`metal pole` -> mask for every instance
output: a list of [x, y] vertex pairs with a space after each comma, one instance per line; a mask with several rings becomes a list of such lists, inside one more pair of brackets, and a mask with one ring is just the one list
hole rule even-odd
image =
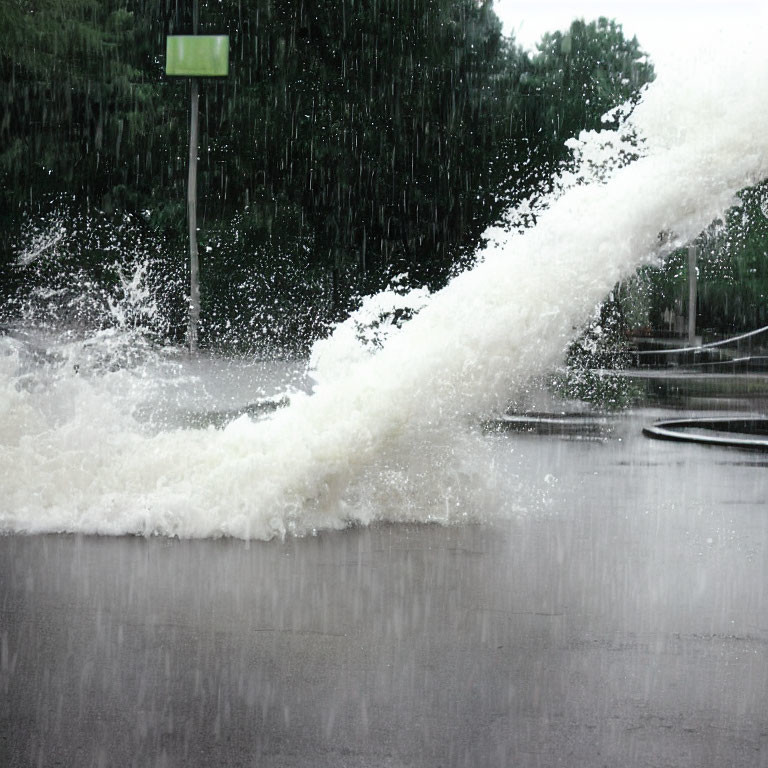
[[688, 247], [688, 284], [689, 288], [688, 303], [688, 342], [689, 346], [695, 346], [696, 342], [696, 314], [697, 292], [697, 270], [696, 266], [697, 258], [697, 250], [695, 244]]
[[[189, 164], [187, 204], [188, 212], [190, 259], [190, 286], [188, 340], [190, 352], [195, 353], [198, 347], [198, 330], [200, 311], [199, 266], [197, 238], [196, 205], [197, 191], [198, 115], [198, 78], [192, 77], [191, 82]], [[198, 33], [198, 0], [193, 0], [193, 35]]]
[[200, 310], [199, 272], [199, 261], [197, 239], [196, 208], [196, 189], [198, 138], [198, 78], [191, 78], [191, 104], [189, 158], [188, 191], [187, 200], [189, 231], [190, 265], [190, 289], [188, 339], [190, 352], [196, 352], [198, 345], [198, 329]]

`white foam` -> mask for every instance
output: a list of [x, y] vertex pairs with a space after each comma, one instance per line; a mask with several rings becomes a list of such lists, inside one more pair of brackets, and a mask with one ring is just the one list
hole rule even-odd
[[[609, 170], [607, 183], [572, 183], [539, 219], [536, 228], [520, 233], [495, 229], [479, 266], [459, 276], [422, 306], [415, 318], [366, 352], [358, 348], [355, 334], [338, 335], [327, 350], [314, 394], [294, 394], [290, 407], [259, 423], [242, 416], [223, 429], [178, 429], [149, 434], [131, 418], [126, 373], [115, 370], [94, 378], [62, 374], [45, 392], [20, 388], [16, 351], [7, 347], [0, 360], [1, 492], [0, 528], [7, 531], [77, 531], [91, 533], [157, 533], [195, 538], [222, 535], [262, 538], [379, 519], [462, 519], [452, 500], [449, 509], [441, 509], [441, 490], [429, 495], [421, 482], [421, 504], [406, 505], [408, 482], [429, 473], [436, 490], [459, 470], [444, 459], [453, 452], [452, 439], [467, 439], [464, 421], [501, 409], [515, 391], [558, 362], [570, 337], [619, 279], [659, 253], [659, 233], [678, 243], [694, 236], [731, 203], [735, 191], [768, 176], [768, 62], [758, 47], [744, 43], [741, 48], [666, 72], [650, 88], [626, 126], [643, 137], [645, 157], [623, 168]], [[405, 469], [409, 455], [415, 463], [425, 440], [441, 446], [429, 468]], [[605, 159], [606, 135], [582, 137], [584, 154]], [[377, 507], [389, 488], [400, 502]]]

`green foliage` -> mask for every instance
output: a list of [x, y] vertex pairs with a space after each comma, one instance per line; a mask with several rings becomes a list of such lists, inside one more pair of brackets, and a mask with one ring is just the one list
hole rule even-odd
[[[199, 217], [202, 258], [203, 329], [209, 341], [262, 327], [261, 339], [298, 334], [302, 345], [358, 296], [381, 288], [395, 275], [407, 270], [414, 285], [442, 286], [458, 262], [470, 262], [484, 232], [511, 202], [527, 195], [552, 161], [564, 157], [563, 141], [581, 128], [597, 127], [602, 112], [632, 97], [653, 74], [634, 40], [627, 42], [614, 22], [573, 23], [569, 35], [548, 35], [532, 60], [505, 37], [488, 0], [377, 0], [368, 4], [347, 0], [222, 0], [202, 7], [200, 32], [230, 34], [230, 77], [200, 82]], [[184, 250], [189, 83], [163, 76], [162, 55], [166, 34], [191, 32], [190, 4], [161, 4], [139, 0], [0, 0], [0, 110], [0, 267], [5, 295], [16, 289], [13, 234], [28, 217], [44, 218], [62, 193], [74, 196], [78, 206], [116, 216], [128, 214], [174, 254]], [[295, 308], [276, 317], [275, 302]]]
[[203, 316], [205, 321], [201, 329], [203, 342], [234, 352], [248, 352], [263, 355], [293, 355], [305, 353], [309, 341], [323, 335], [331, 319], [327, 273], [312, 262], [313, 238], [311, 228], [301, 224], [300, 211], [284, 202], [256, 200], [246, 209], [218, 227], [209, 229], [201, 245], [204, 256], [206, 293], [203, 298]]
[[645, 394], [643, 387], [636, 381], [615, 371], [600, 369], [569, 367], [554, 374], [548, 381], [550, 391], [561, 399], [581, 401], [603, 409], [614, 410], [630, 407], [641, 401]]
[[[151, 82], [157, 74], [148, 66], [150, 41], [143, 17], [128, 10], [122, 2], [95, 0], [0, 0], [0, 17], [6, 21], [0, 27], [0, 64], [3, 114], [0, 123], [0, 166], [4, 202], [9, 206], [65, 189], [95, 198], [120, 188], [119, 203], [134, 201], [139, 192], [134, 181], [146, 158], [133, 159], [154, 121], [155, 92]], [[133, 167], [125, 163], [126, 155], [132, 158]]]
[[584, 129], [595, 130], [605, 127], [600, 118], [610, 110], [627, 102], [636, 101], [643, 86], [654, 79], [654, 71], [636, 38], [625, 39], [620, 24], [602, 17], [596, 21], [575, 20], [567, 33], [555, 32], [544, 36], [532, 61], [532, 68], [525, 76], [525, 85], [528, 96], [527, 114], [539, 130], [544, 131], [546, 144], [557, 160], [564, 156], [563, 143]]
[[697, 312], [699, 325], [721, 335], [768, 325], [768, 183], [764, 182], [758, 186], [744, 190], [740, 194], [742, 206], [728, 211], [723, 222], [710, 229], [703, 239], [699, 261], [699, 296]]
[[[768, 325], [768, 181], [744, 190], [739, 193], [741, 205], [728, 210], [723, 220], [715, 222], [697, 239], [697, 328], [707, 335], [725, 336]], [[683, 316], [688, 313], [688, 278], [687, 247], [672, 252], [661, 265], [645, 268], [639, 272], [632, 285], [624, 289], [623, 305], [628, 308], [633, 304], [644, 303], [646, 320], [643, 324], [655, 329], [665, 329], [664, 313], [670, 309]]]
[[70, 329], [137, 328], [156, 339], [173, 339], [176, 329], [184, 323], [185, 269], [185, 253], [148, 228], [141, 218], [125, 214], [110, 214], [79, 203], [74, 196], [62, 196], [52, 200], [43, 217], [26, 219], [16, 236], [13, 248], [18, 258], [10, 271], [16, 285], [15, 296], [0, 307], [0, 320], [11, 320], [15, 311], [41, 325]]
[[256, 52], [233, 65], [237, 81], [224, 84], [219, 111], [224, 117], [206, 148], [215, 162], [228, 163], [233, 145], [250, 146], [251, 151], [239, 155], [236, 173], [226, 173], [227, 196], [242, 204], [259, 197], [287, 198], [299, 202], [315, 233], [315, 257], [336, 271], [352, 264], [365, 287], [376, 288], [394, 272], [410, 269], [415, 280], [437, 283], [448, 273], [457, 248], [468, 239], [476, 244], [481, 232], [500, 213], [492, 171], [501, 174], [507, 169], [492, 164], [503, 143], [515, 137], [510, 124], [517, 72], [510, 64], [512, 47], [501, 35], [500, 24], [487, 3], [480, 6], [472, 0], [419, 0], [405, 5], [392, 0], [369, 4], [325, 0], [308, 6], [294, 0], [284, 0], [262, 8], [242, 9], [236, 26], [229, 27], [234, 51]]
[[627, 327], [620, 302], [614, 293], [597, 310], [594, 317], [576, 340], [568, 346], [565, 368], [551, 377], [549, 384], [552, 391], [563, 399], [579, 400], [608, 409], [627, 407], [637, 400], [640, 391], [636, 384], [618, 372], [629, 367], [632, 361], [629, 352], [627, 338]]
[[579, 337], [570, 344], [567, 353], [567, 366], [572, 369], [624, 369], [631, 363], [627, 341], [627, 328], [620, 303], [612, 293], [605, 302], [600, 305], [591, 321], [582, 332]]

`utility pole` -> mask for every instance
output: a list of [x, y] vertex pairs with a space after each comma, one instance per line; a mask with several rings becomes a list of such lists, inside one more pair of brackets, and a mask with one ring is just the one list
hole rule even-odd
[[198, 331], [200, 312], [199, 257], [197, 238], [197, 159], [199, 140], [199, 77], [222, 77], [228, 75], [229, 40], [227, 35], [198, 35], [199, 21], [198, 0], [192, 0], [193, 22], [193, 35], [169, 35], [166, 40], [166, 75], [190, 77], [190, 129], [187, 204], [190, 259], [190, 283], [188, 329], [187, 335], [190, 352], [195, 353], [198, 347]]
[[[198, 352], [198, 329], [200, 312], [199, 259], [197, 239], [197, 219], [196, 214], [197, 192], [197, 164], [199, 116], [199, 106], [198, 77], [191, 77], [189, 162], [188, 177], [187, 202], [190, 260], [190, 285], [188, 335], [188, 341], [190, 353]], [[199, 18], [198, 0], [193, 0], [193, 35], [197, 36], [198, 32]]]
[[696, 321], [697, 287], [697, 249], [695, 245], [690, 245], [688, 249], [688, 286], [689, 290], [688, 295], [688, 346], [696, 346]]

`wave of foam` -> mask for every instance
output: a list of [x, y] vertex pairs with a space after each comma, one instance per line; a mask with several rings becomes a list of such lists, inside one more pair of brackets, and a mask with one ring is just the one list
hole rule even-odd
[[[661, 249], [694, 237], [732, 202], [735, 192], [768, 176], [768, 63], [758, 47], [746, 46], [668, 73], [652, 85], [619, 134], [583, 135], [576, 148], [599, 170], [596, 182], [584, 183], [587, 162], [564, 186], [532, 230], [499, 227], [488, 233], [491, 243], [477, 266], [428, 299], [420, 296], [415, 317], [365, 352], [343, 350], [358, 341], [346, 329], [329, 342], [314, 392], [293, 392], [290, 406], [259, 422], [243, 415], [223, 428], [147, 430], [135, 417], [135, 404], [145, 398], [152, 381], [138, 367], [88, 376], [59, 372], [47, 386], [23, 384], [22, 350], [6, 339], [0, 357], [0, 464], [3, 468], [0, 528], [7, 531], [73, 531], [110, 534], [153, 533], [191, 537], [226, 535], [263, 538], [380, 519], [458, 520], [469, 514], [465, 498], [482, 471], [482, 444], [466, 427], [466, 421], [502, 409], [512, 393], [558, 362], [570, 337], [614, 284], [639, 264], [657, 257]], [[633, 134], [643, 139], [643, 157], [624, 167], [612, 160]], [[482, 509], [482, 491], [475, 489], [474, 504]], [[480, 456], [471, 467], [462, 464], [472, 454]]]

